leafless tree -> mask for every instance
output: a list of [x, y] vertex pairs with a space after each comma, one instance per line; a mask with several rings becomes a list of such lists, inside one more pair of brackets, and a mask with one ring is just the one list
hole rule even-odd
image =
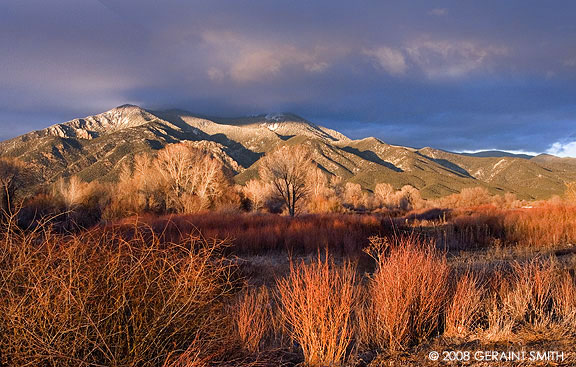
[[310, 174], [308, 176], [308, 184], [310, 188], [310, 195], [314, 198], [322, 197], [333, 193], [329, 191], [328, 181], [329, 179], [325, 173], [319, 168], [315, 167], [315, 168], [311, 170]]
[[349, 182], [345, 184], [344, 197], [344, 202], [349, 205], [355, 208], [360, 208], [363, 203], [363, 194], [361, 185], [356, 183]]
[[164, 201], [160, 199], [163, 182], [161, 175], [159, 175], [155, 166], [153, 158], [150, 154], [143, 153], [134, 157], [134, 169], [132, 177], [132, 181], [133, 185], [136, 190], [137, 198], [138, 203], [143, 203], [143, 210], [146, 212], [150, 211], [155, 205], [154, 204], [162, 206], [161, 203]]
[[26, 178], [25, 176], [26, 172], [22, 163], [14, 159], [6, 158], [0, 158], [0, 209], [4, 215], [11, 215], [15, 206], [15, 202], [19, 190], [22, 189], [26, 182]]
[[339, 212], [342, 208], [342, 202], [339, 197], [335, 188], [331, 184], [336, 176], [329, 176], [319, 168], [314, 168], [309, 176], [308, 184], [310, 188], [307, 208], [309, 212], [316, 213]]
[[222, 163], [204, 151], [182, 143], [169, 145], [159, 153], [156, 162], [156, 167], [168, 186], [168, 202], [172, 203], [177, 211], [184, 212], [194, 211], [207, 208], [219, 196], [223, 193], [228, 184]]
[[312, 160], [310, 150], [304, 146], [285, 146], [266, 155], [261, 161], [260, 172], [260, 176], [265, 182], [269, 182], [272, 186], [275, 193], [287, 207], [290, 216], [294, 216], [298, 203], [308, 195], [309, 189], [307, 183], [309, 182], [308, 177], [316, 167]]
[[125, 162], [120, 173], [118, 183], [114, 188], [113, 209], [111, 212], [117, 212], [112, 215], [121, 216], [150, 211], [163, 212], [166, 208], [166, 192], [165, 181], [159, 172], [153, 155], [149, 153], [140, 153], [134, 157], [134, 162]]
[[420, 209], [423, 205], [423, 201], [420, 193], [418, 189], [410, 185], [404, 185], [398, 193], [399, 199], [399, 208], [403, 210], [407, 210]]
[[82, 202], [86, 193], [88, 189], [88, 184], [81, 181], [77, 176], [73, 176], [67, 179], [62, 178], [56, 183], [55, 188], [55, 195], [61, 198], [67, 210], [71, 210]]
[[395, 194], [395, 191], [391, 184], [385, 183], [378, 183], [375, 187], [374, 191], [374, 195], [376, 200], [380, 205], [384, 205], [389, 202], [391, 197]]
[[245, 196], [250, 200], [251, 206], [251, 210], [257, 211], [265, 206], [267, 199], [269, 199], [271, 195], [272, 187], [270, 184], [256, 179], [252, 179], [246, 183], [242, 190]]

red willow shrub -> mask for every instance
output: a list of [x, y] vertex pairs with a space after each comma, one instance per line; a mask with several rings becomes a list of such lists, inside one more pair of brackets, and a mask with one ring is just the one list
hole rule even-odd
[[168, 241], [175, 241], [193, 234], [200, 234], [207, 239], [227, 239], [231, 244], [229, 250], [239, 253], [260, 254], [272, 251], [287, 251], [291, 253], [314, 253], [321, 249], [327, 248], [335, 255], [361, 254], [363, 249], [368, 243], [368, 237], [375, 235], [387, 236], [394, 232], [392, 221], [387, 216], [334, 214], [318, 215], [305, 215], [292, 218], [271, 214], [240, 214], [206, 213], [204, 214], [155, 217], [151, 216], [127, 219], [119, 222], [120, 227], [131, 232], [135, 222], [145, 225]]
[[311, 367], [320, 366], [333, 366], [340, 365], [346, 358], [346, 353], [353, 339], [354, 334], [353, 313], [356, 307], [358, 288], [356, 284], [356, 271], [353, 265], [348, 262], [340, 266], [329, 259], [322, 260], [319, 258], [309, 265], [304, 263], [292, 264], [290, 274], [285, 278], [278, 280], [278, 294], [281, 307], [280, 312], [286, 324], [288, 332], [292, 339], [298, 343], [302, 349], [306, 365]]
[[190, 347], [194, 340], [201, 340], [200, 358], [206, 353], [220, 349], [229, 344], [228, 322], [223, 303], [233, 289], [230, 274], [232, 269], [219, 253], [221, 246], [219, 242], [210, 243], [193, 238], [179, 243], [162, 244], [157, 237], [145, 238], [137, 234], [130, 240], [125, 239], [117, 233], [93, 231], [71, 236], [52, 235], [49, 230], [24, 234], [6, 232], [0, 236], [0, 365], [21, 366], [68, 366], [91, 365], [124, 366], [160, 366], [163, 360], [181, 353]]
[[371, 245], [366, 251], [377, 261], [377, 267], [369, 282], [367, 306], [363, 312], [363, 322], [360, 322], [360, 335], [366, 344], [374, 346], [381, 350], [386, 349], [399, 351], [427, 338], [440, 329], [440, 320], [448, 300], [449, 292], [449, 278], [450, 270], [445, 256], [437, 251], [432, 243], [425, 242], [414, 236], [399, 238], [389, 246], [387, 241], [377, 238], [372, 238]]
[[542, 247], [567, 244], [576, 242], [576, 206], [546, 204], [542, 206], [516, 209], [499, 209], [492, 206], [486, 206], [454, 211], [445, 229], [444, 237], [462, 246], [489, 246], [496, 240], [501, 243], [525, 246]]

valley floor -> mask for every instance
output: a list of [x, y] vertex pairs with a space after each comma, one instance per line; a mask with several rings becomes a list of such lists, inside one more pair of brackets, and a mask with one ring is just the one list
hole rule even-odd
[[268, 214], [212, 214], [130, 218], [73, 234], [57, 234], [44, 227], [25, 231], [6, 229], [0, 242], [0, 365], [93, 366], [293, 366], [297, 365], [392, 366], [576, 366], [576, 227], [576, 207], [552, 206], [529, 211], [482, 208], [448, 211], [419, 211], [400, 216], [343, 214], [302, 216], [291, 218]]

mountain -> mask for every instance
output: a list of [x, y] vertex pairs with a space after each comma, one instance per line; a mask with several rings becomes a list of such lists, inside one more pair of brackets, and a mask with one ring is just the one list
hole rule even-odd
[[547, 154], [541, 154], [530, 159], [532, 161], [539, 164], [552, 170], [569, 171], [573, 170], [576, 165], [576, 158], [563, 157], [559, 157]]
[[157, 151], [168, 144], [186, 141], [190, 144], [208, 149], [234, 173], [236, 181], [241, 184], [258, 175], [259, 160], [265, 153], [283, 145], [305, 144], [311, 148], [315, 162], [327, 173], [342, 177], [344, 181], [358, 183], [365, 189], [371, 191], [378, 182], [387, 182], [398, 188], [408, 183], [420, 189], [424, 197], [437, 197], [457, 192], [466, 187], [482, 186], [494, 193], [512, 192], [525, 199], [540, 199], [563, 193], [565, 182], [576, 180], [576, 161], [547, 155], [520, 157], [499, 152], [480, 154], [459, 154], [431, 148], [418, 149], [391, 145], [375, 138], [352, 140], [338, 132], [312, 123], [298, 116], [288, 113], [229, 118], [197, 115], [182, 110], [149, 111], [133, 105], [124, 105], [103, 113], [58, 124], [11, 139], [0, 143], [0, 156], [20, 158], [34, 174], [32, 185], [48, 184], [63, 176], [78, 175], [85, 180], [114, 181], [123, 165], [139, 153]]
[[517, 193], [520, 197], [531, 198], [548, 198], [553, 195], [561, 195], [565, 188], [565, 183], [576, 180], [576, 165], [573, 169], [564, 171], [544, 165], [533, 159], [520, 158], [513, 156], [485, 157], [477, 157], [447, 152], [437, 149], [425, 148], [418, 151], [422, 154], [444, 166], [458, 171], [478, 181], [482, 182], [493, 189], [500, 191]]
[[526, 154], [512, 153], [504, 151], [492, 150], [488, 150], [490, 151], [483, 151], [472, 153], [459, 153], [459, 154], [467, 156], [476, 157], [508, 157], [517, 158], [530, 159], [535, 157], [532, 155]]

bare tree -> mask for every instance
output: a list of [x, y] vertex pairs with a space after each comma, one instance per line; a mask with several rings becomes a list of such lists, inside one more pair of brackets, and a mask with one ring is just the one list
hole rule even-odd
[[77, 176], [73, 176], [66, 179], [61, 177], [57, 182], [54, 188], [56, 192], [55, 191], [55, 195], [61, 198], [67, 210], [71, 210], [77, 205], [81, 204], [87, 192], [88, 188], [88, 184], [84, 182]]
[[344, 197], [344, 202], [348, 205], [353, 207], [357, 209], [361, 207], [363, 203], [363, 194], [361, 185], [356, 183], [349, 182], [345, 184]]
[[307, 208], [309, 212], [317, 213], [334, 212], [339, 210], [340, 206], [340, 200], [337, 198], [335, 190], [329, 185], [329, 177], [319, 168], [313, 168], [308, 177], [309, 192], [308, 197], [308, 203]]
[[285, 146], [268, 154], [261, 160], [260, 172], [260, 176], [265, 182], [269, 182], [272, 186], [275, 193], [287, 207], [290, 216], [294, 216], [298, 203], [308, 195], [309, 188], [307, 184], [309, 182], [308, 177], [316, 167], [312, 160], [310, 150], [303, 146]]
[[251, 206], [251, 210], [256, 211], [264, 207], [267, 200], [271, 197], [272, 186], [268, 183], [256, 179], [252, 179], [246, 183], [242, 190], [245, 196], [250, 200]]
[[148, 212], [156, 205], [162, 207], [161, 202], [164, 201], [159, 199], [163, 182], [162, 177], [158, 173], [151, 155], [146, 153], [142, 153], [134, 157], [134, 169], [132, 177], [132, 184], [136, 190], [138, 204], [142, 203], [144, 212]]
[[25, 172], [23, 164], [14, 159], [6, 158], [0, 158], [0, 209], [4, 215], [11, 215], [15, 206], [15, 201], [19, 190], [24, 186], [26, 179], [24, 176]]
[[121, 216], [144, 212], [163, 212], [166, 208], [166, 182], [156, 166], [155, 157], [151, 154], [146, 152], [135, 155], [133, 162], [126, 162], [123, 166], [119, 176], [118, 184], [114, 187], [113, 208], [114, 215]]
[[177, 211], [182, 212], [194, 211], [207, 208], [212, 204], [214, 200], [224, 193], [225, 189], [229, 184], [225, 174], [223, 164], [205, 151], [181, 143], [169, 145], [159, 153], [156, 162], [156, 167], [168, 186], [167, 201], [173, 205]]
[[378, 205], [385, 206], [390, 206], [390, 202], [394, 199], [393, 198], [395, 191], [392, 185], [388, 183], [379, 183], [375, 186], [374, 193], [375, 199]]
[[311, 170], [310, 174], [308, 176], [308, 184], [310, 188], [310, 195], [314, 198], [325, 197], [332, 193], [328, 185], [328, 181], [329, 179], [325, 173], [319, 168], [315, 167], [315, 168]]
[[399, 199], [399, 209], [408, 211], [421, 208], [424, 204], [420, 193], [418, 189], [410, 185], [404, 185], [398, 193]]

